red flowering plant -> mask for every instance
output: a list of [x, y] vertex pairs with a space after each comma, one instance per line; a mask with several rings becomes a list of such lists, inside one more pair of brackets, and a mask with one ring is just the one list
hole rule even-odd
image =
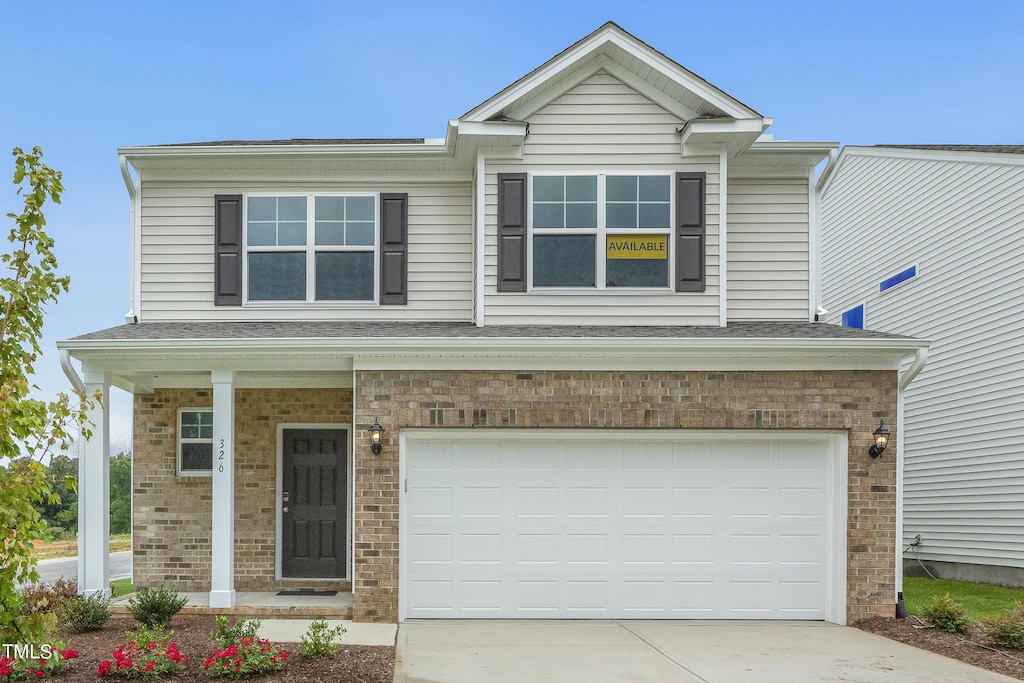
[[[63, 650], [53, 646], [44, 646], [40, 648], [27, 648], [28, 652], [19, 652], [10, 647], [5, 654], [0, 654], [0, 680], [10, 681], [33, 680], [45, 678], [62, 674], [70, 669], [72, 659], [78, 658], [78, 652], [69, 648]], [[26, 653], [29, 656], [18, 656]]]
[[102, 661], [97, 670], [98, 677], [119, 676], [130, 679], [147, 679], [152, 680], [174, 675], [186, 669], [189, 660], [180, 653], [174, 641], [165, 642], [151, 641], [141, 644], [133, 640], [119, 646], [112, 654], [112, 659]]
[[282, 646], [269, 640], [252, 636], [245, 636], [229, 644], [223, 649], [218, 649], [204, 661], [204, 668], [210, 676], [237, 679], [265, 674], [282, 670], [289, 656]]

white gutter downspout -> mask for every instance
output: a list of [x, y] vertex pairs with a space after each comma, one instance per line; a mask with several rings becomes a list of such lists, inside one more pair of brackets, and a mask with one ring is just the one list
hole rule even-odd
[[728, 209], [727, 205], [728, 199], [728, 150], [721, 150], [719, 154], [720, 158], [719, 205], [719, 327], [727, 327], [728, 319], [727, 260], [728, 255], [727, 244]]
[[65, 374], [76, 391], [81, 392], [85, 392], [85, 386], [84, 382], [70, 360], [70, 351], [62, 348], [59, 352], [60, 364]]
[[474, 280], [475, 294], [475, 323], [477, 327], [485, 327], [484, 289], [485, 285], [484, 266], [485, 213], [486, 209], [485, 202], [486, 160], [484, 151], [478, 149], [477, 156], [475, 185], [476, 199], [476, 246], [474, 262], [475, 274]]
[[138, 322], [138, 306], [141, 296], [141, 284], [139, 280], [141, 256], [139, 252], [139, 239], [137, 233], [138, 221], [141, 211], [137, 204], [139, 200], [138, 188], [132, 178], [127, 157], [123, 154], [119, 156], [120, 169], [130, 198], [130, 305], [129, 310], [125, 315], [125, 323], [132, 324]]
[[927, 346], [915, 350], [915, 359], [909, 368], [899, 374], [898, 383], [897, 410], [896, 496], [896, 564], [895, 569], [897, 600], [897, 610], [899, 610], [903, 589], [903, 536], [904, 468], [904, 394], [905, 390], [923, 369], [927, 360], [928, 352]]

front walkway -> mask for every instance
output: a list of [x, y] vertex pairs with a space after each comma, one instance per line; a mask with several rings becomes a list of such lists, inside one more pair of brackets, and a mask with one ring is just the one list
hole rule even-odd
[[[209, 604], [210, 592], [191, 592], [178, 594], [188, 598], [188, 602], [180, 614], [222, 614], [242, 617], [316, 619], [352, 620], [352, 594], [348, 592], [337, 592], [334, 596], [314, 595], [297, 595], [283, 596], [273, 592], [240, 592], [236, 594], [236, 603], [234, 608], [212, 608]], [[128, 601], [135, 593], [112, 599], [110, 606], [112, 614], [128, 614]]]
[[818, 622], [596, 621], [409, 620], [399, 626], [394, 683], [432, 682], [459, 683], [486, 683], [534, 681], [549, 683], [672, 682], [683, 683], [806, 683], [844, 681], [863, 683], [1013, 683], [1014, 679], [850, 627]]

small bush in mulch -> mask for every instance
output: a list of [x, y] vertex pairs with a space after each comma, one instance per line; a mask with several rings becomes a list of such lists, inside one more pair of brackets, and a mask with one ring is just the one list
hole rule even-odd
[[325, 620], [314, 620], [308, 629], [301, 637], [300, 649], [305, 656], [311, 659], [318, 659], [335, 655], [340, 645], [334, 641], [341, 637], [347, 630], [342, 626], [330, 628]]
[[982, 629], [994, 643], [1002, 647], [1019, 649], [1024, 647], [1024, 603], [1016, 602], [1014, 608], [999, 614], [990, 616], [982, 620], [981, 625]]
[[144, 588], [137, 592], [135, 596], [128, 600], [128, 609], [138, 622], [148, 626], [167, 626], [171, 618], [181, 610], [188, 601], [187, 597], [181, 596], [173, 589], [160, 587], [162, 588], [155, 590]]
[[21, 606], [21, 610], [23, 614], [51, 613], [57, 611], [64, 600], [78, 597], [78, 588], [76, 579], [69, 580], [62, 578], [50, 583], [40, 583], [23, 587], [18, 590]]
[[0, 679], [13, 681], [34, 680], [62, 675], [70, 669], [72, 660], [78, 658], [79, 653], [71, 648], [61, 650], [47, 646], [38, 648], [30, 648], [23, 656], [14, 648], [5, 649], [11, 656], [0, 656]]
[[963, 605], [953, 600], [948, 593], [943, 596], [935, 596], [930, 604], [922, 612], [922, 617], [927, 624], [935, 627], [947, 633], [966, 633], [971, 622], [967, 616]]
[[65, 598], [61, 603], [59, 611], [67, 628], [74, 632], [83, 632], [99, 630], [111, 616], [109, 605], [110, 599], [99, 594], [90, 596], [78, 596], [71, 598]]

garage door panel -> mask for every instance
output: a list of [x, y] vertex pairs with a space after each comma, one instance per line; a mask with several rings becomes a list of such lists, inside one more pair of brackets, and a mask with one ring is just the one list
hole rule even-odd
[[[827, 585], [826, 533], [829, 522], [829, 461], [822, 443], [650, 442], [639, 449], [634, 442], [580, 439], [568, 441], [424, 442], [407, 452], [407, 492], [402, 513], [406, 529], [403, 537], [404, 615], [411, 618], [447, 617], [584, 618], [824, 619]], [[486, 452], [483, 467], [476, 459]]]

